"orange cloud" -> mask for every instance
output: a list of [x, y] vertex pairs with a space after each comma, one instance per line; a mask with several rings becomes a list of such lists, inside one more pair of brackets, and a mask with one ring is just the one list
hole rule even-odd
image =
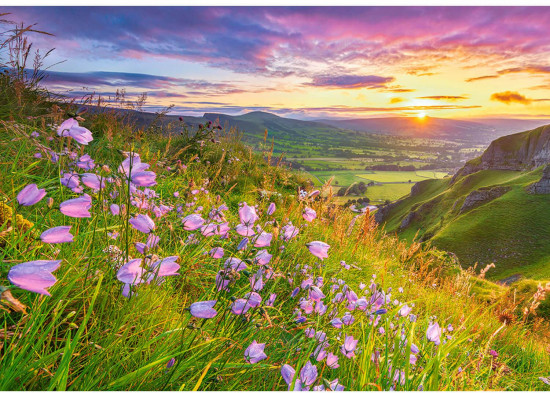
[[491, 100], [502, 102], [506, 104], [519, 103], [524, 105], [528, 105], [533, 101], [517, 92], [507, 91], [499, 93], [495, 93], [491, 95]]

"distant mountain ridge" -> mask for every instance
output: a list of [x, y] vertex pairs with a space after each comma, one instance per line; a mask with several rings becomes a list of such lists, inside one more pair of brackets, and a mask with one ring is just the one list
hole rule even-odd
[[494, 119], [468, 120], [448, 119], [428, 117], [421, 118], [411, 117], [385, 117], [383, 118], [373, 118], [340, 120], [324, 119], [319, 121], [338, 127], [366, 133], [375, 133], [402, 136], [457, 140], [474, 140], [482, 142], [488, 142], [498, 137], [523, 129], [528, 129], [545, 124], [550, 123], [550, 120]]
[[[262, 138], [265, 130], [277, 139], [292, 140], [327, 138], [332, 139], [337, 137], [345, 138], [358, 132], [362, 133], [424, 138], [466, 141], [477, 143], [488, 143], [497, 138], [520, 130], [533, 128], [550, 122], [545, 120], [501, 119], [459, 120], [427, 117], [422, 119], [411, 117], [393, 117], [339, 120], [329, 119], [307, 120], [301, 120], [279, 116], [271, 113], [260, 111], [255, 111], [240, 115], [230, 115], [218, 113], [205, 113], [202, 117], [191, 116], [167, 115], [158, 120], [165, 126], [171, 123], [180, 125], [180, 117], [185, 125], [195, 127], [207, 121], [219, 122], [220, 126], [234, 127], [245, 132], [247, 136]], [[154, 121], [158, 117], [155, 113], [122, 109], [115, 109], [132, 115], [140, 124], [147, 124]], [[96, 111], [95, 107], [88, 107]]]

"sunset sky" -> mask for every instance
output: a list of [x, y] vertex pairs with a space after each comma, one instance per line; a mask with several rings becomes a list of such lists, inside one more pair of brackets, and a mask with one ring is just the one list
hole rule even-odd
[[46, 64], [64, 62], [51, 68], [47, 83], [49, 88], [76, 97], [91, 92], [110, 94], [123, 87], [130, 95], [147, 92], [149, 109], [174, 104], [173, 114], [201, 115], [205, 112], [239, 114], [254, 110], [263, 110], [294, 118], [414, 116], [424, 113], [429, 116], [452, 118], [497, 117], [550, 117], [550, 7], [311, 7], [307, 8], [273, 7], [0, 7], [0, 12], [10, 12], [8, 18], [51, 33], [55, 36], [32, 35], [32, 39], [41, 51], [56, 48]]

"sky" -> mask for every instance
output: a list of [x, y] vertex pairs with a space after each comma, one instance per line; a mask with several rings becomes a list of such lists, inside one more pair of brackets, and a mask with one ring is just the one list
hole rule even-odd
[[0, 13], [10, 13], [3, 17], [53, 35], [32, 34], [30, 38], [41, 52], [56, 48], [45, 61], [50, 67], [45, 83], [49, 89], [77, 99], [92, 92], [109, 98], [122, 88], [130, 99], [147, 92], [146, 109], [153, 111], [173, 104], [172, 114], [201, 115], [205, 112], [218, 112], [235, 115], [260, 110], [295, 118], [354, 118], [404, 116], [425, 116], [449, 118], [473, 118], [488, 117], [539, 118], [550, 117], [550, 7], [183, 7], [50, 7], [0, 7]]

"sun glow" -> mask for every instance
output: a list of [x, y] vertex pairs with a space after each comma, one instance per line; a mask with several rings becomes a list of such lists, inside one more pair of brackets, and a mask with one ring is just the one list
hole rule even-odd
[[426, 117], [426, 113], [425, 112], [421, 112], [419, 113], [415, 116], [419, 119], [424, 119]]

